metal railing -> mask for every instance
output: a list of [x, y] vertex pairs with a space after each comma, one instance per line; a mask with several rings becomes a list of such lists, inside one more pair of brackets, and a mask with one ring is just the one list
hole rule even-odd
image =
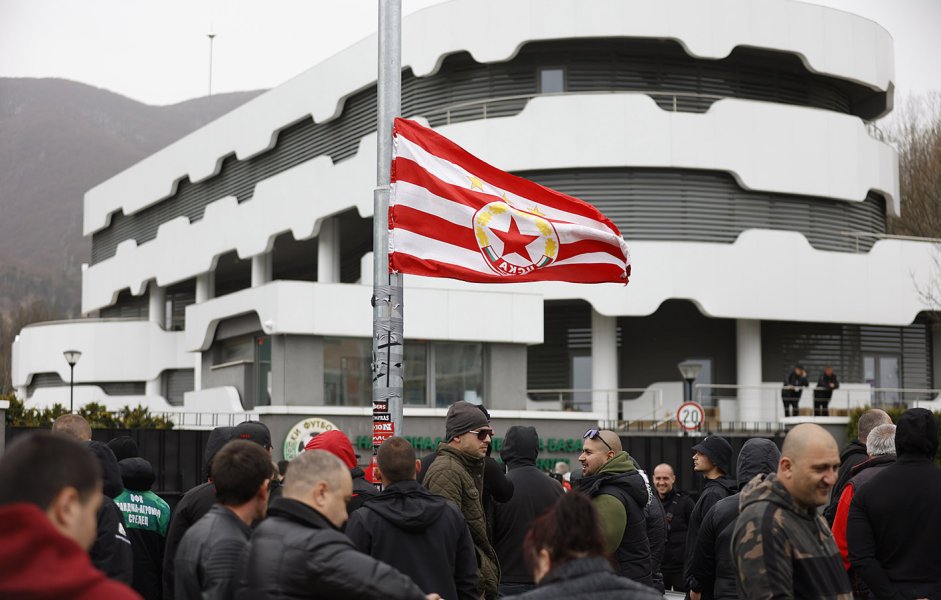
[[234, 426], [245, 421], [259, 421], [259, 414], [252, 412], [224, 412], [216, 413], [172, 411], [173, 412], [164, 412], [152, 413], [152, 416], [164, 418], [172, 422], [176, 428], [187, 429], [211, 429], [217, 427]]
[[648, 419], [652, 420], [657, 418], [658, 411], [663, 407], [663, 389], [653, 387], [651, 388], [626, 388], [606, 389], [584, 388], [556, 389], [530, 389], [525, 392], [530, 402], [541, 402], [557, 404], [558, 408], [550, 408], [546, 410], [557, 410], [581, 412], [596, 412], [598, 407], [604, 407], [607, 425], [614, 425], [620, 420], [621, 408], [621, 403], [625, 401], [641, 401], [645, 395], [649, 395], [650, 406], [651, 410], [647, 415]]

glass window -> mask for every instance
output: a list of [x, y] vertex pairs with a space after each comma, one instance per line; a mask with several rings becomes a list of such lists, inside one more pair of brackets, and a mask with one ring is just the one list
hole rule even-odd
[[255, 363], [256, 375], [256, 388], [255, 405], [270, 405], [272, 384], [271, 377], [271, 344], [270, 337], [266, 336], [260, 336], [255, 339], [256, 353], [256, 359]]
[[427, 343], [406, 340], [404, 351], [405, 362], [404, 385], [404, 405], [428, 406], [428, 363], [427, 359], [428, 349]]
[[371, 406], [372, 398], [371, 371], [371, 340], [366, 338], [324, 338], [324, 404], [335, 406]]
[[478, 404], [482, 403], [482, 381], [483, 377], [482, 344], [478, 343], [434, 343], [435, 391], [435, 407], [447, 407], [457, 401], [462, 400]]
[[539, 91], [544, 94], [553, 93], [561, 93], [565, 91], [565, 82], [564, 71], [561, 67], [539, 68]]
[[217, 347], [217, 351], [215, 355], [216, 360], [214, 364], [218, 365], [236, 362], [247, 361], [249, 362], [254, 361], [254, 356], [253, 337], [249, 336], [240, 337], [222, 340]]

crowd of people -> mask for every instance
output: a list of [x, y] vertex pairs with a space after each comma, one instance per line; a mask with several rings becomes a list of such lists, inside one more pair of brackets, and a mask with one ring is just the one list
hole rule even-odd
[[290, 464], [272, 464], [270, 432], [258, 421], [213, 431], [206, 446], [206, 482], [186, 492], [173, 511], [153, 490], [154, 471], [128, 436], [105, 443], [92, 441], [89, 425], [79, 415], [62, 415], [50, 431], [19, 435], [0, 460], [0, 598], [239, 598], [375, 598], [489, 600], [506, 596], [526, 599], [583, 598], [656, 599], [673, 589], [690, 598], [900, 599], [941, 598], [941, 502], [941, 467], [934, 465], [939, 433], [938, 419], [925, 409], [908, 409], [894, 426], [885, 411], [869, 410], [858, 420], [858, 437], [840, 453], [832, 435], [810, 422], [792, 427], [781, 445], [757, 436], [742, 445], [733, 471], [731, 443], [721, 436], [709, 435], [693, 447], [692, 466], [705, 480], [698, 497], [679, 489], [673, 465], [656, 464], [650, 478], [614, 431], [591, 429], [584, 434], [577, 473], [554, 479], [536, 467], [539, 433], [531, 426], [512, 426], [505, 434], [499, 462], [490, 456], [494, 432], [485, 409], [459, 401], [447, 411], [444, 443], [422, 461], [406, 438], [390, 437], [377, 449], [376, 468], [382, 491], [365, 479], [347, 435], [335, 430], [318, 434]]

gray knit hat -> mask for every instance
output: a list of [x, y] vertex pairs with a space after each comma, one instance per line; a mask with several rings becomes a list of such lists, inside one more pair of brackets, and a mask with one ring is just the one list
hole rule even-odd
[[476, 430], [480, 428], [489, 426], [489, 422], [484, 414], [478, 406], [465, 401], [458, 401], [451, 405], [448, 411], [446, 419], [446, 441], [449, 441], [469, 431]]

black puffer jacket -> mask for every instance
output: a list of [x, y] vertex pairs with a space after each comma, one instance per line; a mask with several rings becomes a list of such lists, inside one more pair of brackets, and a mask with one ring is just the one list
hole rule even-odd
[[605, 557], [589, 556], [570, 561], [551, 569], [540, 582], [536, 589], [514, 597], [520, 600], [568, 600], [572, 598], [589, 598], [593, 600], [662, 600], [662, 595], [651, 588], [615, 574]]
[[532, 573], [524, 564], [522, 552], [523, 541], [534, 519], [553, 506], [565, 494], [561, 484], [544, 473], [536, 467], [539, 439], [535, 428], [530, 426], [513, 426], [508, 429], [500, 454], [508, 469], [507, 477], [512, 483], [514, 491], [509, 501], [495, 504], [493, 531], [493, 544], [499, 558], [502, 576], [500, 583], [533, 584]]
[[734, 494], [737, 490], [737, 481], [724, 475], [718, 478], [706, 481], [703, 489], [691, 515], [687, 534], [686, 551], [686, 559], [684, 569], [684, 576], [686, 580], [688, 589], [700, 589], [700, 585], [694, 579], [690, 570], [692, 559], [702, 522], [707, 512], [720, 500]]
[[477, 576], [476, 554], [471, 536], [463, 516], [454, 504], [430, 492], [413, 480], [393, 483], [363, 505], [362, 509], [353, 512], [346, 526], [345, 533], [359, 550], [394, 567], [408, 576], [427, 593], [437, 593], [443, 597], [464, 600], [476, 600]]
[[[738, 593], [735, 567], [731, 551], [731, 539], [739, 512], [739, 493], [718, 501], [706, 514], [700, 529], [691, 565], [691, 573], [699, 587], [693, 591], [701, 592], [703, 600], [715, 599], [738, 600]], [[738, 457], [737, 470], [739, 489], [743, 488], [757, 474], [769, 474], [776, 471], [781, 454], [774, 442], [763, 438], [753, 438], [745, 442]]]
[[385, 599], [425, 600], [425, 593], [406, 576], [392, 567], [356, 550], [351, 541], [321, 514], [309, 506], [298, 501], [282, 497], [273, 502], [268, 512], [268, 518], [256, 528], [240, 562], [236, 599], [245, 600], [264, 598], [298, 599], [316, 597], [322, 599]]
[[117, 461], [112, 451], [106, 444], [96, 441], [88, 441], [89, 447], [97, 457], [102, 468], [103, 480], [103, 499], [97, 515], [97, 530], [96, 539], [89, 553], [94, 566], [103, 572], [110, 578], [131, 585], [133, 581], [133, 569], [134, 559], [132, 546], [123, 524], [123, 514], [113, 500], [124, 489]]

